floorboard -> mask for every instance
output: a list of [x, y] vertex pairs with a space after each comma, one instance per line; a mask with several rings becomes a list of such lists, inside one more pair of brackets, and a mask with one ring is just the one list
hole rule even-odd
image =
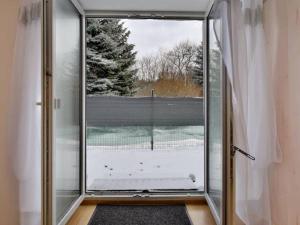
[[90, 219], [91, 218], [96, 207], [96, 205], [81, 205], [77, 210], [73, 216], [71, 218], [67, 224], [68, 225], [87, 225]]
[[214, 221], [213, 217], [207, 204], [186, 204], [186, 207], [191, 220], [193, 224], [194, 225], [216, 225]]

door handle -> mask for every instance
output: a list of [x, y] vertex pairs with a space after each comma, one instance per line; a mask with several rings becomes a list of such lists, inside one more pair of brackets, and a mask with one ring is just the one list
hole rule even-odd
[[60, 109], [61, 107], [61, 99], [57, 98], [55, 98], [54, 101], [54, 109]]
[[236, 152], [238, 152], [245, 156], [251, 160], [253, 160], [254, 162], [255, 158], [255, 157], [251, 155], [239, 148], [233, 145], [232, 146], [232, 156], [235, 156]]

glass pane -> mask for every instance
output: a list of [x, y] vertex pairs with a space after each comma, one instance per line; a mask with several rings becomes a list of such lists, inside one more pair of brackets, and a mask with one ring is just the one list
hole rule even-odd
[[220, 216], [221, 209], [222, 195], [222, 149], [222, 101], [221, 90], [222, 64], [221, 53], [217, 43], [216, 34], [215, 32], [220, 32], [219, 20], [210, 19], [209, 22], [209, 52], [208, 50], [209, 58], [208, 65], [209, 69], [208, 78], [208, 167], [208, 193], [212, 201], [215, 206], [217, 212]]
[[81, 47], [80, 38], [80, 16], [75, 8], [69, 0], [56, 0], [55, 4], [55, 67], [53, 81], [54, 79], [54, 91], [53, 95], [56, 100], [56, 108], [54, 111], [54, 124], [55, 152], [54, 156], [55, 170], [56, 212], [56, 220], [59, 222], [73, 203], [80, 195], [80, 114], [81, 110], [80, 101], [81, 54], [80, 45]]
[[92, 191], [103, 190], [191, 190], [204, 191], [204, 156], [203, 81], [202, 21], [185, 20], [125, 19], [94, 18], [87, 20], [87, 78], [86, 82], [87, 92], [87, 189]]

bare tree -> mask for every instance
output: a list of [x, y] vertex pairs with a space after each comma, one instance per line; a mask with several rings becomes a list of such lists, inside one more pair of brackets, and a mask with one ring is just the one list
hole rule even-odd
[[139, 71], [138, 75], [141, 80], [148, 80], [152, 81], [158, 79], [159, 69], [159, 60], [158, 56], [155, 56], [151, 55], [149, 56], [144, 56], [142, 59], [138, 61], [138, 65]]
[[160, 50], [158, 59], [159, 73], [159, 78], [162, 79], [175, 79], [175, 76], [176, 72], [174, 68], [170, 63], [168, 59], [168, 52], [164, 51], [165, 50]]
[[195, 67], [195, 63], [197, 55], [197, 46], [189, 41], [184, 41], [175, 46], [174, 48], [168, 51], [160, 50], [159, 54], [155, 55], [145, 56], [139, 60], [137, 66], [139, 71], [138, 74], [139, 79], [144, 80], [150, 81], [154, 81], [158, 79], [173, 79], [184, 78], [186, 85], [189, 76], [192, 77], [193, 69]]
[[175, 47], [166, 54], [167, 60], [170, 66], [175, 74], [176, 75], [180, 77], [184, 76], [185, 80], [185, 84], [187, 82], [187, 78], [190, 73], [191, 73], [191, 69], [194, 63], [196, 55], [197, 49], [196, 45], [188, 41], [184, 41], [175, 46]]

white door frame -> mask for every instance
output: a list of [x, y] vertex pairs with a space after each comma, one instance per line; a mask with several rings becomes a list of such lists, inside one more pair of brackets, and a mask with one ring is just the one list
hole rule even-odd
[[[55, 36], [55, 25], [53, 15], [55, 0], [42, 0], [43, 10], [42, 19], [43, 53], [42, 51], [43, 63], [43, 77], [42, 81], [43, 91], [43, 141], [43, 149], [42, 160], [43, 164], [42, 179], [42, 225], [57, 225], [56, 220], [56, 204], [55, 193], [53, 195], [55, 182], [53, 178], [55, 173], [54, 160], [54, 156], [55, 152], [53, 148], [53, 110], [53, 99], [52, 92], [53, 94], [52, 75], [54, 70], [55, 54], [53, 53]], [[84, 81], [85, 75], [85, 50], [85, 12], [77, 0], [69, 0], [75, 7], [81, 16], [82, 44], [82, 73], [81, 78], [82, 85], [81, 102], [82, 106], [81, 123], [82, 130], [81, 133], [81, 150], [85, 149], [85, 129], [83, 129], [85, 124], [85, 91]], [[81, 151], [81, 195], [73, 204], [58, 224], [59, 225], [64, 225], [70, 218], [85, 198], [85, 168], [85, 151]]]
[[[43, 225], [55, 225], [55, 198], [52, 194], [53, 186], [52, 174], [54, 173], [52, 165], [53, 164], [52, 147], [52, 65], [53, 58], [52, 51], [54, 33], [52, 18], [53, 0], [43, 0], [43, 60], [44, 64], [43, 71], [43, 122], [43, 194]], [[86, 16], [112, 16], [121, 17], [131, 15], [139, 15], [139, 18], [150, 18], [149, 12], [118, 12], [96, 11], [85, 11], [77, 0], [70, 0], [81, 15], [82, 27], [82, 103], [82, 113], [81, 117], [82, 125], [82, 143], [81, 182], [81, 196], [72, 206], [58, 225], [64, 225], [70, 218], [84, 199], [95, 200], [107, 199], [111, 200], [130, 199], [137, 200], [131, 196], [94, 196], [86, 195], [86, 164], [86, 136], [85, 131], [86, 125], [85, 112], [85, 67], [86, 41], [85, 32]], [[222, 175], [226, 177], [223, 186], [226, 190], [223, 194], [226, 200], [226, 206], [223, 214], [228, 216], [223, 217], [224, 224], [232, 224], [230, 221], [233, 210], [232, 203], [233, 196], [232, 187], [233, 179], [232, 174], [226, 171], [233, 171], [232, 164], [232, 159], [229, 152], [231, 144], [231, 127], [226, 125], [226, 130], [223, 138], [227, 140], [224, 149], [227, 149], [226, 157], [223, 169], [226, 173]], [[203, 51], [204, 61], [204, 83], [206, 86], [207, 78], [207, 23], [207, 18], [213, 5], [213, 0], [212, 0], [207, 11], [199, 14], [191, 13], [169, 12], [152, 12], [151, 18], [156, 18], [160, 17], [169, 18], [188, 18], [203, 19], [203, 42], [205, 47]], [[150, 199], [164, 200], [167, 199], [203, 199], [205, 196], [209, 205], [211, 205], [206, 195], [192, 196], [182, 195], [160, 195], [154, 196]], [[225, 88], [226, 92], [225, 94], [227, 102], [224, 112], [226, 124], [230, 126], [231, 117], [230, 93], [229, 88]], [[207, 170], [206, 159], [205, 161], [205, 179], [204, 184], [207, 189], [207, 177], [206, 179]], [[228, 87], [228, 81], [224, 81], [223, 84]], [[205, 114], [207, 110], [206, 99], [204, 109], [205, 107]], [[205, 123], [205, 133], [207, 133], [207, 126]], [[211, 213], [214, 215], [213, 208]], [[206, 92], [205, 98], [208, 97]]]
[[204, 29], [203, 33], [205, 33], [204, 38], [205, 47], [204, 50], [204, 71], [205, 77], [204, 81], [205, 87], [205, 164], [205, 197], [208, 204], [211, 210], [213, 216], [215, 220], [218, 225], [233, 225], [233, 217], [234, 207], [233, 203], [234, 191], [233, 193], [234, 175], [233, 158], [231, 153], [232, 139], [232, 116], [231, 93], [231, 89], [229, 80], [227, 76], [225, 65], [222, 66], [221, 83], [222, 115], [222, 141], [223, 145], [222, 147], [223, 151], [222, 168], [222, 194], [221, 215], [220, 219], [215, 208], [215, 207], [208, 194], [208, 159], [208, 116], [208, 73], [209, 67], [208, 69], [209, 28], [209, 16], [214, 6], [214, 2], [211, 2], [210, 8], [207, 12], [204, 24]]

